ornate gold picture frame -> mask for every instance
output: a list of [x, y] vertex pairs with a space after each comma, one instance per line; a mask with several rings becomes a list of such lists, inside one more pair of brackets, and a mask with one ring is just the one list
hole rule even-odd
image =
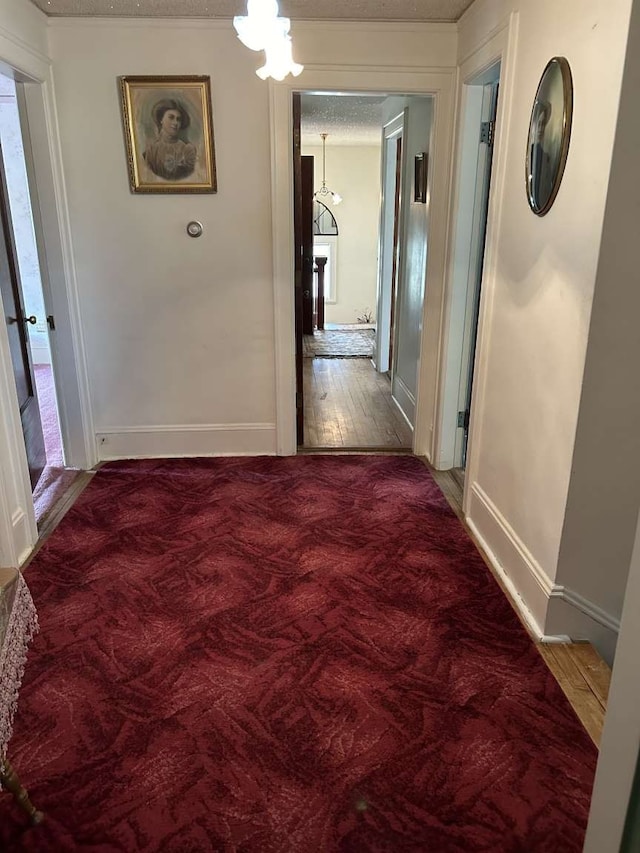
[[135, 193], [200, 193], [217, 191], [217, 181], [211, 103], [210, 80], [209, 76], [124, 76], [119, 78], [124, 131], [131, 191]]

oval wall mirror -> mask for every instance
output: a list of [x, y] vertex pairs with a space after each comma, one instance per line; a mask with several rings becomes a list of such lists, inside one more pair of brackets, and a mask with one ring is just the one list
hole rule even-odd
[[573, 102], [573, 83], [568, 61], [563, 57], [554, 57], [548, 63], [542, 75], [533, 104], [529, 129], [526, 160], [526, 188], [528, 201], [533, 212], [540, 216], [546, 214], [552, 206], [559, 189], [566, 162], [571, 129]]

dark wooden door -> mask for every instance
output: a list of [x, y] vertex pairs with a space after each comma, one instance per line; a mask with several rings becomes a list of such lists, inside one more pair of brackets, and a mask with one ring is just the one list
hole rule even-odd
[[13, 371], [15, 379], [32, 489], [34, 488], [46, 463], [45, 447], [36, 390], [35, 379], [27, 336], [27, 321], [20, 287], [14, 239], [8, 202], [8, 195], [1, 147], [0, 149], [0, 291], [8, 335]]
[[296, 379], [296, 425], [298, 446], [304, 444], [304, 399], [303, 376], [303, 334], [313, 334], [313, 188], [313, 157], [301, 157], [301, 97], [299, 93], [293, 93], [293, 153], [294, 205], [295, 297]]
[[293, 166], [294, 188], [294, 241], [295, 263], [294, 291], [295, 305], [295, 340], [296, 362], [296, 428], [298, 445], [302, 445], [304, 441], [304, 417], [303, 404], [304, 400], [303, 385], [303, 279], [302, 275], [303, 259], [302, 234], [302, 201], [301, 144], [301, 97], [299, 93], [293, 93]]
[[313, 282], [314, 269], [313, 250], [313, 200], [314, 160], [313, 156], [302, 156], [301, 161], [301, 191], [302, 195], [301, 204], [302, 226], [302, 284], [303, 306], [303, 334], [312, 335], [314, 331], [314, 305]]

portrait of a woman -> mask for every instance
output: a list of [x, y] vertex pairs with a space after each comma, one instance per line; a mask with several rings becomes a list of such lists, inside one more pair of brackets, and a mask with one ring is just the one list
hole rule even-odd
[[156, 176], [173, 181], [188, 177], [193, 173], [197, 158], [197, 150], [195, 145], [188, 141], [187, 131], [190, 124], [189, 113], [183, 104], [173, 99], [162, 99], [153, 106], [152, 114], [157, 130], [157, 138], [147, 145], [143, 153], [144, 159], [151, 170]]
[[124, 76], [119, 78], [123, 121], [131, 191], [135, 193], [186, 193], [217, 192], [217, 184], [211, 103], [210, 78], [206, 76]]

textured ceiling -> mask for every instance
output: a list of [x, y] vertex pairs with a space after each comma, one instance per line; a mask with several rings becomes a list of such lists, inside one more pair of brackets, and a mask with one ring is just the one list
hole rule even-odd
[[[302, 106], [302, 139], [306, 145], [321, 144], [320, 133], [328, 133], [327, 144], [352, 145], [380, 144], [381, 130], [381, 106], [384, 96], [324, 95], [304, 95]], [[299, 20], [425, 21], [438, 22], [456, 22], [474, 0], [280, 0], [280, 14]], [[246, 14], [246, 0], [30, 0], [49, 16], [135, 17], [230, 18], [238, 14]]]
[[[474, 0], [280, 0], [280, 14], [296, 19], [319, 20], [334, 19], [338, 20], [423, 21], [456, 21]], [[246, 0], [32, 0], [39, 7], [50, 16], [189, 17], [229, 18], [235, 15], [246, 14]]]
[[301, 98], [301, 126], [302, 144], [307, 145], [322, 145], [320, 133], [327, 132], [326, 145], [380, 145], [382, 122], [382, 104], [387, 96], [342, 95], [322, 94], [323, 95], [303, 94]]

